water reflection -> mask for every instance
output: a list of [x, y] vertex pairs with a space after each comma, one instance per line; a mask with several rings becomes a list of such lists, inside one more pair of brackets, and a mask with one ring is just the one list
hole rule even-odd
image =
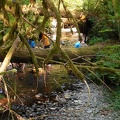
[[[36, 94], [42, 94], [44, 96], [50, 96], [58, 91], [62, 91], [62, 89], [65, 89], [65, 84], [63, 83], [69, 83], [73, 82], [73, 78], [72, 80], [68, 74], [67, 76], [67, 74], [64, 67], [59, 65], [52, 65], [52, 68], [50, 72], [48, 74], [47, 72], [46, 81], [46, 86], [45, 88], [44, 81], [44, 76], [42, 75], [38, 77], [35, 73], [31, 71], [32, 69], [27, 64], [24, 72], [20, 71], [19, 71], [16, 73], [9, 75], [9, 81], [7, 76], [6, 78], [6, 82], [10, 85], [20, 98], [23, 102], [26, 102], [27, 100], [27, 104], [32, 101], [35, 97]], [[11, 96], [14, 96], [12, 91], [11, 93], [10, 91]], [[68, 84], [67, 85], [68, 87]]]

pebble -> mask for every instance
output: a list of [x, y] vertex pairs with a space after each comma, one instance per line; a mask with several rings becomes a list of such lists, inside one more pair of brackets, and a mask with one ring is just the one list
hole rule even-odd
[[[91, 83], [89, 83], [89, 86], [92, 92], [90, 99], [88, 96], [87, 89], [88, 88], [83, 85], [81, 86], [84, 86], [82, 90], [80, 92], [77, 90], [67, 90], [63, 93], [61, 93], [61, 96], [57, 96], [58, 98], [59, 99], [55, 102], [52, 102], [50, 101], [43, 104], [32, 103], [34, 104], [30, 106], [22, 106], [20, 105], [16, 106], [12, 106], [12, 108], [15, 112], [20, 114], [21, 116], [25, 118], [36, 117], [42, 115], [51, 115], [49, 116], [44, 117], [44, 120], [120, 120], [120, 113], [118, 112], [113, 111], [108, 114], [104, 115], [102, 115], [100, 111], [104, 108], [108, 108], [109, 111], [109, 103], [106, 101], [102, 99], [104, 99], [104, 95], [99, 93], [106, 89], [102, 87], [101, 91], [99, 91], [97, 87], [96, 87]], [[36, 94], [38, 95], [37, 97], [41, 96], [40, 94]], [[79, 86], [77, 89], [82, 89]], [[78, 83], [78, 86], [82, 84], [80, 83]], [[77, 86], [76, 84], [73, 86]], [[85, 106], [89, 104], [89, 106]], [[34, 120], [38, 120], [40, 119], [36, 119]], [[89, 98], [90, 100], [90, 101], [88, 100]], [[39, 100], [38, 101], [39, 103]], [[22, 112], [23, 111], [25, 112]]]
[[64, 95], [65, 99], [68, 99], [72, 96], [68, 93], [65, 93]]
[[92, 110], [90, 109], [86, 110], [86, 112], [90, 114], [91, 112], [92, 114]]
[[50, 110], [56, 110], [56, 108], [51, 107]]

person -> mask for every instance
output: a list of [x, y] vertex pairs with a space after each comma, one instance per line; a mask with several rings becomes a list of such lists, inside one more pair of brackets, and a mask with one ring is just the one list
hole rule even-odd
[[74, 47], [77, 48], [78, 48], [82, 47], [81, 43], [79, 42], [81, 41], [78, 41], [76, 42]]
[[34, 40], [30, 38], [29, 40], [28, 38], [28, 42], [31, 47], [31, 48], [35, 48], [36, 45]]
[[89, 16], [81, 15], [80, 18], [80, 22], [78, 22], [79, 29], [81, 33], [83, 33], [84, 40], [81, 42], [85, 43], [84, 42], [86, 43], [88, 39], [88, 36], [92, 28], [93, 24], [93, 22], [87, 17]]
[[46, 49], [46, 48], [50, 48], [50, 42], [47, 36], [41, 32], [40, 31], [38, 42], [39, 40], [41, 44], [42, 42], [41, 46], [42, 44], [42, 47]]

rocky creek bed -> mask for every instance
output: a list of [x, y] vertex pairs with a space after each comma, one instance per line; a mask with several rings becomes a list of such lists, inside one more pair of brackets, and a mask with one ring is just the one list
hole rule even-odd
[[[118, 111], [116, 112], [109, 108], [110, 105], [106, 99], [105, 98], [109, 96], [106, 91], [107, 91], [106, 87], [104, 86], [98, 86], [98, 87], [94, 84], [93, 83], [89, 83], [89, 86], [91, 91], [91, 95], [89, 98], [88, 93], [87, 86], [79, 81], [77, 81], [77, 82], [73, 84], [70, 90], [69, 89], [65, 90], [62, 92], [56, 93], [54, 92], [55, 100], [53, 101], [46, 100], [46, 102], [41, 101], [40, 98], [42, 94], [40, 94], [40, 93], [36, 95], [37, 99], [37, 101], [28, 106], [26, 105], [12, 105], [12, 109], [21, 116], [23, 117], [23, 120], [31, 120], [30, 118], [34, 118], [33, 120], [120, 120], [120, 112]], [[2, 120], [6, 120], [7, 119], [1, 118]]]

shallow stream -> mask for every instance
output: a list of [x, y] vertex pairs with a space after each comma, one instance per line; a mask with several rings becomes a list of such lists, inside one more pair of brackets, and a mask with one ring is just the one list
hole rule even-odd
[[[71, 89], [71, 84], [75, 82], [75, 77], [68, 75], [67, 72], [63, 66], [57, 65], [53, 65], [50, 67], [52, 67], [50, 71], [48, 72], [47, 73], [45, 81], [46, 81], [46, 85], [45, 87], [44, 80], [44, 75], [39, 75], [41, 76], [37, 77], [36, 73], [32, 72], [32, 68], [28, 67], [25, 71], [19, 71], [16, 73], [8, 75], [5, 77], [6, 81], [16, 93], [19, 97], [23, 103], [27, 104], [27, 105], [32, 103], [33, 101], [37, 99], [35, 96], [35, 95], [39, 94], [43, 95], [38, 99], [41, 99], [41, 101], [45, 101], [49, 96], [49, 100], [54, 100], [54, 97], [58, 94], [56, 93], [61, 92], [66, 89]], [[12, 98], [16, 98], [16, 101], [19, 101], [16, 95], [10, 90], [9, 90], [12, 97]]]

